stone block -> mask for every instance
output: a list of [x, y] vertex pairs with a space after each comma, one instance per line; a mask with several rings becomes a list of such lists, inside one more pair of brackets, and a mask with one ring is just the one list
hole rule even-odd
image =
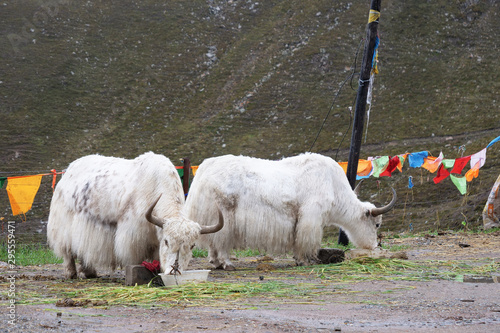
[[125, 285], [130, 286], [147, 284], [156, 276], [142, 265], [127, 265], [125, 271]]

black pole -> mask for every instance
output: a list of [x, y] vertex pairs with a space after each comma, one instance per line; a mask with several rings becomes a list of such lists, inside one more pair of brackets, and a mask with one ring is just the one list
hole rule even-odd
[[[381, 0], [372, 0], [371, 2], [369, 19], [367, 27], [367, 36], [365, 42], [364, 51], [358, 89], [357, 94], [352, 135], [346, 175], [353, 190], [355, 185], [362, 138], [362, 134], [364, 126], [364, 121], [366, 110], [366, 104], [372, 67], [372, 60], [374, 55], [377, 35], [381, 4]], [[340, 228], [338, 243], [346, 246], [350, 242], [344, 231]]]
[[184, 158], [183, 161], [183, 177], [182, 181], [183, 185], [183, 189], [185, 196], [186, 198], [189, 190], [189, 189], [190, 167], [191, 169], [190, 160], [189, 158]]

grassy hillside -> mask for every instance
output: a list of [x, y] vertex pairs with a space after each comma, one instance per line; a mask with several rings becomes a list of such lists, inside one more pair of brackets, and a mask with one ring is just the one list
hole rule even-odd
[[[0, 176], [60, 170], [80, 156], [95, 153], [131, 158], [150, 150], [166, 155], [180, 166], [179, 158], [189, 157], [194, 165], [209, 157], [229, 153], [275, 159], [311, 150], [346, 162], [350, 139], [350, 112], [356, 93], [356, 77], [345, 85], [333, 104], [334, 97], [345, 79], [359, 70], [361, 55], [356, 56], [365, 31], [370, 1], [214, 1], [118, 1], [114, 0], [80, 1], [58, 0], [49, 5], [42, 1], [25, 0], [0, 2], [0, 110], [3, 120], [0, 130]], [[379, 73], [375, 80], [373, 103], [362, 157], [428, 150], [436, 157], [441, 150], [448, 159], [460, 157], [465, 147], [465, 155], [477, 152], [500, 133], [498, 48], [500, 44], [500, 4], [495, 1], [383, 1], [379, 29], [380, 38]], [[433, 175], [424, 170], [408, 169], [390, 178], [369, 179], [362, 194], [363, 198], [380, 204], [387, 200], [389, 186], [394, 186], [400, 195], [396, 211], [386, 217], [387, 229], [404, 230], [411, 228], [461, 227], [464, 220], [477, 225], [488, 193], [498, 174], [500, 154], [500, 143], [488, 150], [487, 161], [478, 178], [471, 183], [467, 197], [461, 196], [449, 179], [435, 185], [432, 181]], [[27, 219], [47, 219], [51, 190], [47, 178]], [[0, 191], [1, 216], [12, 219], [5, 191]], [[412, 190], [406, 188], [408, 175], [420, 180]], [[331, 106], [331, 111], [317, 141], [312, 145], [320, 127]]]

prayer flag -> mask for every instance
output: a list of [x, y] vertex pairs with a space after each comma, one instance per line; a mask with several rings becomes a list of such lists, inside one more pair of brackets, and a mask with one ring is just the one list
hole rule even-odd
[[426, 151], [422, 151], [420, 152], [412, 153], [408, 155], [409, 165], [409, 166], [414, 168], [419, 167], [424, 163], [424, 157], [425, 159], [428, 155], [428, 152]]
[[435, 157], [428, 157], [424, 159], [424, 164], [421, 166], [426, 169], [430, 172], [432, 173], [436, 172], [440, 165], [442, 160], [443, 160], [443, 156], [442, 151], [439, 156], [437, 158]]
[[198, 166], [191, 166], [193, 174], [194, 177], [198, 169]]
[[472, 168], [479, 162], [479, 166], [478, 169], [484, 166], [486, 158], [486, 148], [484, 148], [484, 149], [477, 153], [472, 155], [471, 156], [470, 164]]
[[480, 161], [478, 161], [474, 167], [468, 171], [467, 172], [465, 175], [466, 180], [469, 182], [473, 179], [478, 177], [478, 173], [480, 166]]
[[[362, 178], [366, 178], [371, 175], [372, 167], [372, 162], [368, 160], [358, 160], [357, 173], [357, 179]], [[348, 162], [338, 162], [338, 163], [343, 169], [345, 174], [347, 171]]]
[[466, 178], [464, 177], [457, 177], [451, 174], [450, 173], [450, 178], [455, 185], [458, 189], [463, 196], [466, 192]]
[[443, 159], [442, 162], [442, 166], [443, 164], [444, 168], [449, 169], [453, 167], [454, 166], [455, 160], [453, 159]]
[[372, 175], [375, 177], [379, 177], [381, 172], [385, 171], [389, 161], [389, 156], [383, 156], [373, 160], [372, 163], [373, 167], [373, 171]]
[[365, 177], [369, 177], [373, 169], [372, 162], [373, 161], [365, 160], [360, 160], [358, 161], [357, 176], [365, 178]]
[[25, 213], [30, 210], [34, 199], [38, 191], [41, 181], [42, 175], [35, 175], [32, 176], [8, 177], [7, 191], [12, 210], [14, 216]]
[[445, 167], [442, 163], [439, 167], [437, 174], [437, 175], [433, 180], [435, 184], [439, 183], [440, 182], [451, 174], [450, 173]]
[[455, 160], [455, 162], [451, 171], [451, 173], [454, 173], [461, 174], [462, 171], [466, 164], [470, 161], [471, 157], [472, 156], [465, 156], [467, 157], [462, 157]]
[[398, 164], [400, 164], [400, 160], [398, 156], [393, 156], [395, 157], [390, 158], [387, 167], [384, 172], [380, 173], [380, 176], [386, 176], [391, 177], [393, 171], [397, 168]]
[[406, 154], [398, 155], [398, 157], [400, 161], [397, 166], [397, 168], [401, 173], [402, 171], [402, 167], [405, 161], [408, 154], [409, 153], [404, 153]]

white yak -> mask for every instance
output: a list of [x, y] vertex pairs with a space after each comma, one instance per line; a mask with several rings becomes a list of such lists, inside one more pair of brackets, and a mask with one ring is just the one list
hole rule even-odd
[[[47, 229], [48, 242], [56, 255], [63, 258], [67, 277], [97, 277], [96, 267], [111, 270], [131, 264], [138, 264], [146, 260], [159, 260], [162, 271], [168, 273], [175, 267], [181, 272], [186, 269], [192, 257], [192, 248], [200, 234], [215, 232], [221, 229], [224, 221], [219, 220], [215, 226], [202, 226], [185, 217], [182, 211], [185, 199], [179, 175], [170, 160], [164, 156], [148, 152], [132, 160], [96, 155], [91, 155], [80, 158], [71, 163], [56, 186], [51, 203]], [[77, 275], [75, 259], [79, 259], [80, 269]]]
[[377, 245], [377, 231], [382, 222], [382, 214], [390, 210], [395, 204], [396, 194], [393, 189], [393, 200], [386, 206], [377, 209], [372, 203], [360, 201], [352, 189], [342, 168], [331, 158], [317, 154], [308, 153], [276, 161], [266, 160], [243, 156], [228, 155], [206, 159], [200, 165], [192, 183], [184, 209], [188, 218], [210, 224], [218, 220], [218, 206], [222, 212], [225, 226], [222, 230], [214, 234], [200, 236], [196, 245], [209, 250], [209, 260], [215, 267], [230, 270], [235, 269], [229, 258], [231, 249], [244, 249], [248, 248], [262, 250], [275, 254], [283, 254], [291, 250], [298, 265], [314, 263], [321, 244], [324, 227], [334, 225], [343, 229], [355, 246], [373, 250]]

